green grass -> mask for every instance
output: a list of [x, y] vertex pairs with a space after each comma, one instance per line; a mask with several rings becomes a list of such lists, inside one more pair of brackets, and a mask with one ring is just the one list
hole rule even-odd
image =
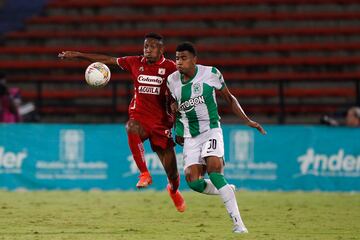
[[294, 192], [290, 193], [274, 192], [237, 192], [238, 202], [243, 219], [250, 233], [245, 235], [237, 235], [232, 233], [232, 225], [219, 196], [208, 196], [190, 192], [184, 192], [188, 207], [185, 213], [178, 213], [173, 206], [166, 192], [145, 191], [141, 192], [82, 192], [78, 191], [62, 192], [57, 191], [47, 192], [10, 192], [0, 191], [0, 239], [69, 239], [73, 240], [78, 239], [90, 240], [97, 239], [124, 239], [128, 240], [139, 239], [154, 239], [158, 240], [181, 239], [198, 240], [229, 239], [264, 239], [271, 240], [316, 239], [323, 240], [360, 239], [360, 194], [320, 193], [310, 193]]

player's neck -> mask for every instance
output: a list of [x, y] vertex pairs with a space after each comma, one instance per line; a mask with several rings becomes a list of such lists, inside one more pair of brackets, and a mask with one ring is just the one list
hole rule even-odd
[[190, 72], [182, 74], [182, 79], [184, 83], [191, 81], [195, 76], [197, 73], [197, 68], [196, 66], [190, 70], [188, 71]]
[[156, 63], [157, 62], [159, 61], [157, 60], [153, 60], [155, 61], [147, 61], [147, 62], [148, 65], [152, 65]]
[[161, 55], [156, 59], [153, 60], [155, 61], [151, 61], [147, 60], [147, 64], [152, 65], [157, 63], [162, 59], [163, 55]]

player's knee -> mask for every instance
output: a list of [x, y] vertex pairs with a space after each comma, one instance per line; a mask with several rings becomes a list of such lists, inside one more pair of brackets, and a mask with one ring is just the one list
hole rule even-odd
[[138, 133], [139, 131], [139, 124], [138, 126], [137, 122], [130, 120], [129, 120], [126, 125], [126, 131], [129, 133]]
[[187, 181], [188, 186], [193, 190], [197, 192], [202, 193], [204, 190], [206, 186], [206, 182], [202, 178], [194, 181]]
[[146, 138], [146, 133], [144, 129], [140, 123], [136, 121], [132, 120], [129, 120], [126, 125], [126, 130], [128, 134], [134, 134], [139, 135], [142, 139]]

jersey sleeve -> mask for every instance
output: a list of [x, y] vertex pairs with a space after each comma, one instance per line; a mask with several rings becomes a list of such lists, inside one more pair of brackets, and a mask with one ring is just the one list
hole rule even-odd
[[213, 67], [212, 66], [211, 72], [210, 83], [214, 88], [218, 90], [222, 90], [225, 86], [225, 82], [223, 76], [219, 70], [217, 68]]
[[121, 69], [128, 71], [131, 71], [131, 65], [133, 61], [134, 63], [135, 57], [133, 56], [123, 56], [125, 57], [121, 57], [117, 58], [117, 63]]

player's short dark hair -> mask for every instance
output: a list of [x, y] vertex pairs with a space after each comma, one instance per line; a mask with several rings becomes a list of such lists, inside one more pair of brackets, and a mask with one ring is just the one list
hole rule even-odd
[[150, 38], [158, 40], [159, 42], [163, 43], [164, 38], [163, 37], [163, 36], [157, 33], [151, 32], [145, 35], [145, 39]]
[[177, 52], [189, 51], [191, 53], [195, 56], [197, 56], [197, 52], [195, 47], [193, 43], [189, 42], [184, 42], [180, 44], [179, 44], [176, 49]]

